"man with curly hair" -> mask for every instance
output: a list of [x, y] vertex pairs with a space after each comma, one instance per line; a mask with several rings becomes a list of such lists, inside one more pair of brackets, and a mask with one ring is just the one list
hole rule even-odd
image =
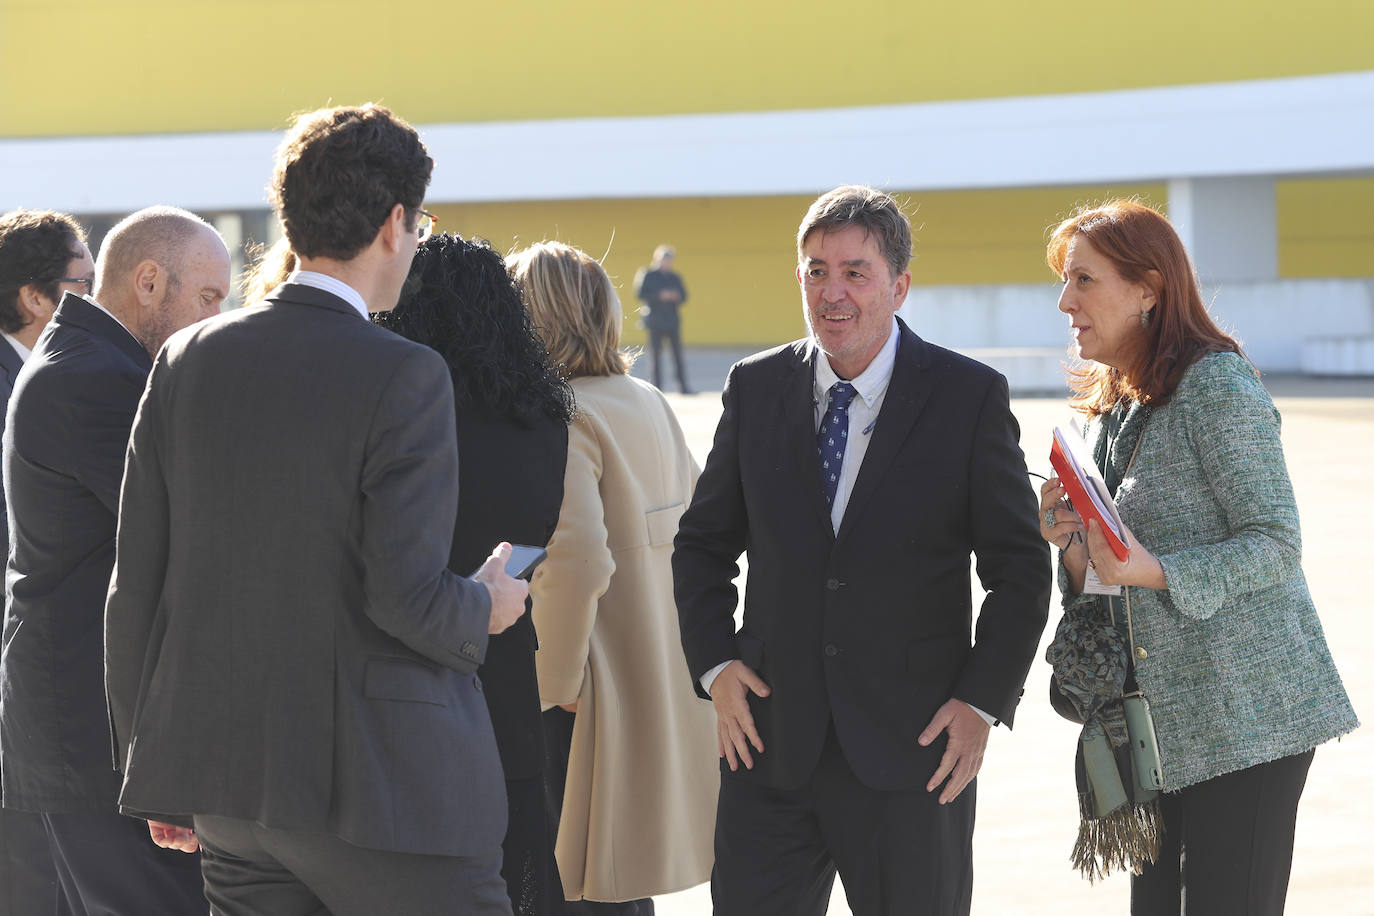
[[447, 570], [457, 503], [458, 466], [452, 381], [442, 356], [368, 322], [368, 313], [393, 309], [418, 244], [433, 224], [422, 205], [433, 164], [414, 129], [377, 105], [323, 109], [299, 117], [279, 149], [270, 191], [299, 267], [263, 301], [171, 338], [154, 367], [132, 438], [123, 494], [117, 564], [106, 613], [107, 689], [124, 784], [120, 802], [124, 812], [193, 825], [202, 849], [206, 893], [216, 914], [511, 913], [500, 871], [506, 807], [502, 769], [476, 669], [485, 658], [489, 634], [504, 631], [524, 612], [527, 587], [503, 572], [510, 546], [501, 544], [470, 580]]

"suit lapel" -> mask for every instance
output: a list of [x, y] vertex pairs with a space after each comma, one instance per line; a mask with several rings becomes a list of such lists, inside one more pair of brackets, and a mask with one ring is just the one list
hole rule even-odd
[[793, 361], [781, 387], [781, 402], [779, 406], [786, 453], [804, 456], [801, 460], [789, 461], [784, 466], [796, 467], [799, 477], [793, 482], [797, 489], [797, 498], [810, 501], [829, 538], [834, 538], [829, 509], [826, 504], [824, 486], [816, 444], [813, 361], [817, 351], [810, 339], [798, 343], [793, 352]]
[[54, 326], [78, 327], [114, 346], [147, 373], [152, 368], [152, 358], [140, 342], [117, 320], [106, 312], [90, 303], [83, 297], [67, 292], [63, 297], [44, 335], [48, 336]]
[[892, 374], [872, 436], [847, 506], [837, 539], [842, 540], [860, 517], [867, 502], [873, 497], [890, 466], [902, 449], [933, 388], [933, 384], [926, 369], [929, 359], [925, 343], [898, 319], [899, 343]]

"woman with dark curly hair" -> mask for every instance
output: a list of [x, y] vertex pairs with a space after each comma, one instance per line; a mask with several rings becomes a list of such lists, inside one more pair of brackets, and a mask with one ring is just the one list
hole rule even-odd
[[[548, 365], [547, 350], [534, 331], [520, 293], [508, 275], [501, 256], [486, 244], [442, 233], [420, 244], [396, 310], [373, 316], [377, 323], [441, 353], [450, 367], [454, 387], [460, 460], [459, 503], [449, 567], [463, 575], [473, 572], [499, 541], [544, 546], [555, 530], [562, 500], [569, 425], [573, 415], [573, 392]], [[507, 783], [509, 818], [502, 871], [516, 916], [563, 912], [563, 900], [543, 794], [545, 753], [534, 657], [537, 641], [529, 613], [504, 633], [491, 637], [480, 675], [494, 728]]]

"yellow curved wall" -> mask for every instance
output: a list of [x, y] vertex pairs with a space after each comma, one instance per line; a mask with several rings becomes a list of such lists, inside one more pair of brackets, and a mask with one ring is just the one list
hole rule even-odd
[[[617, 285], [628, 317], [623, 338], [628, 343], [641, 343], [645, 337], [634, 321], [633, 277], [659, 243], [671, 243], [677, 250], [677, 265], [689, 289], [690, 300], [683, 312], [685, 341], [698, 344], [772, 344], [804, 334], [795, 275], [795, 230], [813, 198], [809, 196], [594, 201], [529, 202], [436, 206], [441, 228], [488, 239], [502, 253], [550, 237], [578, 246], [600, 258]], [[1157, 205], [1164, 200], [1163, 184], [1107, 188], [1029, 189], [976, 192], [908, 192], [896, 194], [913, 220], [914, 235], [913, 281], [919, 285], [1047, 282], [1051, 279], [1043, 257], [1047, 228], [1081, 204], [1121, 195], [1140, 195]]]
[[1278, 182], [1276, 187], [1279, 242], [1279, 269], [1281, 277], [1374, 277], [1374, 178], [1342, 180], [1294, 180]]
[[690, 4], [610, 0], [380, 5], [359, 0], [66, 0], [0, 0], [0, 137], [271, 129], [284, 126], [291, 111], [378, 99], [415, 123], [810, 108], [1089, 91], [1374, 69], [1374, 4], [1361, 0], [1160, 0], [1148, 5], [1111, 3], [1062, 8], [1013, 0], [918, 4], [893, 0], [856, 0], [842, 6], [810, 0], [697, 0]]
[[[659, 243], [673, 244], [678, 252], [677, 266], [689, 286], [690, 302], [683, 312], [685, 340], [698, 344], [773, 344], [803, 334], [798, 293], [794, 277], [796, 228], [812, 199], [809, 195], [773, 197], [527, 202], [436, 206], [443, 229], [488, 239], [503, 253], [548, 237], [568, 242], [598, 256], [617, 285], [628, 317], [623, 338], [632, 345], [645, 339], [634, 320], [633, 276]], [[1166, 187], [1157, 185], [896, 193], [912, 219], [914, 234], [913, 282], [918, 285], [1036, 283], [1052, 281], [1042, 255], [1049, 229], [1080, 205], [1133, 194], [1167, 211]], [[1367, 276], [1374, 272], [1374, 179], [1360, 180], [1287, 181], [1277, 184], [1281, 277]]]

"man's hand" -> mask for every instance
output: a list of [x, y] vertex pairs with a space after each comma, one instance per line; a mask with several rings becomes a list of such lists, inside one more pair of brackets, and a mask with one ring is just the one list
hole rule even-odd
[[189, 853], [196, 853], [199, 848], [198, 841], [192, 829], [156, 821], [151, 820], [147, 821], [151, 839], [159, 847], [177, 850]]
[[951, 697], [936, 713], [918, 739], [920, 746], [928, 746], [944, 731], [948, 731], [948, 743], [939, 767], [927, 785], [927, 792], [932, 792], [944, 782], [945, 787], [938, 800], [941, 805], [947, 804], [957, 798], [980, 771], [990, 729], [988, 723], [965, 702]]
[[525, 601], [529, 590], [528, 583], [515, 579], [505, 573], [505, 565], [511, 554], [512, 546], [507, 542], [500, 542], [472, 579], [486, 586], [491, 599], [491, 610], [488, 634], [499, 634], [514, 624], [525, 611]]
[[760, 753], [764, 751], [763, 743], [756, 729], [747, 701], [749, 691], [760, 697], [768, 697], [772, 690], [755, 672], [739, 660], [734, 660], [717, 675], [711, 686], [710, 692], [717, 717], [718, 755], [727, 758], [731, 771], [737, 771], [741, 759], [747, 769], [753, 769], [753, 759], [749, 750], [750, 743]]

